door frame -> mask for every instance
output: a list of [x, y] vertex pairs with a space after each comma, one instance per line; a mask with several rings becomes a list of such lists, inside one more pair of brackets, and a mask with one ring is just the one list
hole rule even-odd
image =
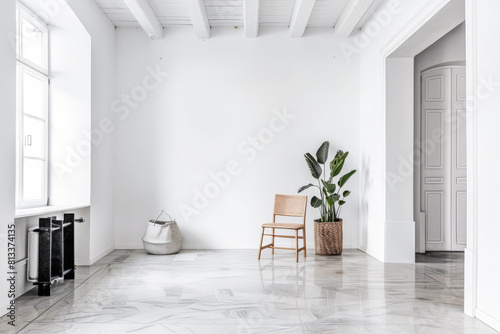
[[[381, 49], [384, 72], [383, 82], [385, 103], [385, 111], [394, 106], [394, 102], [386, 98], [387, 96], [388, 83], [387, 62], [393, 59], [407, 59], [407, 66], [411, 66], [413, 72], [413, 57], [453, 29], [467, 17], [474, 17], [476, 5], [474, 0], [456, 0], [433, 0], [428, 3], [401, 31]], [[467, 245], [465, 251], [465, 274], [464, 311], [468, 316], [476, 317], [477, 295], [477, 217], [477, 168], [475, 164], [477, 151], [476, 113], [474, 108], [477, 101], [475, 94], [470, 93], [476, 91], [477, 84], [476, 53], [476, 45], [474, 39], [476, 29], [474, 20], [472, 20], [466, 24], [466, 55], [467, 63], [466, 67], [467, 85], [467, 150], [468, 154], [467, 161], [468, 170], [467, 189]], [[386, 142], [386, 149], [398, 151], [398, 143]], [[391, 121], [386, 119], [386, 131], [391, 131]], [[407, 95], [403, 98], [409, 99], [413, 102], [414, 96], [413, 92]], [[407, 75], [406, 80], [411, 81], [413, 86], [414, 79], [412, 75]], [[413, 114], [415, 110], [405, 110], [401, 112], [409, 112]], [[413, 198], [406, 198], [405, 200], [413, 203]], [[462, 10], [462, 16], [457, 12], [457, 8]], [[408, 130], [413, 133], [413, 123]], [[386, 174], [391, 172], [386, 165]], [[436, 21], [440, 21], [440, 26], [436, 25]], [[415, 245], [408, 245], [409, 248]], [[391, 199], [386, 198], [386, 202]]]

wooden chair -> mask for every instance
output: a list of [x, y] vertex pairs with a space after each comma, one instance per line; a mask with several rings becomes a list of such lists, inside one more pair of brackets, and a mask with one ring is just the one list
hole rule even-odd
[[[272, 253], [274, 256], [274, 249], [281, 249], [296, 250], [296, 260], [298, 263], [299, 252], [304, 250], [304, 257], [306, 257], [305, 223], [307, 203], [307, 196], [287, 195], [282, 195], [276, 194], [275, 198], [273, 218], [273, 223], [262, 224], [262, 233], [258, 258], [260, 260], [262, 250], [268, 248], [272, 248]], [[279, 247], [275, 247], [275, 237], [288, 238], [295, 238], [295, 248]], [[276, 223], [276, 216], [302, 217], [302, 224], [282, 223]], [[295, 230], [295, 236], [281, 235], [275, 234], [275, 229]], [[264, 236], [272, 236], [272, 243], [264, 246], [262, 245]], [[272, 228], [272, 234], [265, 234], [265, 228]], [[303, 247], [299, 249], [299, 239], [302, 239]], [[302, 230], [302, 236], [299, 236], [299, 230]]]

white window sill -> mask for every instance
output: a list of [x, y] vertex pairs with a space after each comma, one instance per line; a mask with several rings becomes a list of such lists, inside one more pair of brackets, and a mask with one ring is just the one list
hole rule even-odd
[[37, 207], [35, 208], [19, 209], [15, 211], [15, 218], [20, 218], [36, 216], [41, 215], [54, 213], [63, 212], [90, 207], [90, 204], [86, 204], [84, 205], [69, 205], [51, 206]]

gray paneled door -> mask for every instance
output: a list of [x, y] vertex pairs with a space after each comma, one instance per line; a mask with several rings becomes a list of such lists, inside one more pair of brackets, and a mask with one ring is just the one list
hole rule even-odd
[[421, 209], [425, 214], [425, 223], [426, 233], [425, 237], [426, 251], [463, 251], [466, 245], [466, 190], [467, 177], [466, 154], [466, 108], [465, 67], [441, 67], [422, 73], [422, 116], [421, 150], [422, 154], [421, 175]]

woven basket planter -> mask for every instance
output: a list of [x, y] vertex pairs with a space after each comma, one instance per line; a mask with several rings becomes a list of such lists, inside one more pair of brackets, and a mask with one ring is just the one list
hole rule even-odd
[[343, 243], [342, 220], [335, 222], [321, 222], [315, 219], [314, 237], [315, 235], [315, 253], [318, 255], [339, 255], [342, 253]]

